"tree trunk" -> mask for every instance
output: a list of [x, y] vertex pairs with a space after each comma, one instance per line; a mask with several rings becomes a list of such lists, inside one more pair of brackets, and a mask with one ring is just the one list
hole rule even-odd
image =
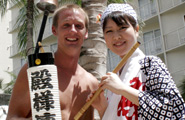
[[26, 47], [27, 55], [29, 55], [33, 53], [33, 49], [29, 49], [33, 47], [33, 15], [34, 9], [33, 11], [34, 0], [27, 0], [27, 43]]
[[82, 0], [82, 8], [88, 13], [90, 22], [88, 32], [89, 32], [88, 39], [85, 40], [83, 46], [81, 50], [81, 55], [79, 61], [80, 65], [93, 75], [99, 80], [101, 79], [102, 75], [105, 75], [106, 71], [106, 64], [107, 48], [104, 40], [103, 37], [102, 29], [101, 28], [100, 23], [96, 23], [96, 18], [98, 14], [102, 14], [107, 4], [107, 0]]

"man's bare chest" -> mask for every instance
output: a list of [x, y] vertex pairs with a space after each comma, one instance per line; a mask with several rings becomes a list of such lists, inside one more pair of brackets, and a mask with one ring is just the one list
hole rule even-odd
[[88, 90], [83, 90], [77, 85], [73, 85], [73, 87], [67, 88], [63, 91], [60, 91], [59, 96], [60, 94], [60, 100], [61, 110], [63, 117], [67, 118], [69, 120], [74, 117], [77, 113], [82, 107], [86, 102], [87, 97], [90, 93], [90, 91]]

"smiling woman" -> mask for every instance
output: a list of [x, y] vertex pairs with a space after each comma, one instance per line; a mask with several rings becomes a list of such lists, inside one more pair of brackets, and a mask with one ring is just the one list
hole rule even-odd
[[[103, 76], [100, 85], [99, 83], [100, 89], [108, 89], [106, 99], [101, 93], [99, 98], [91, 105], [98, 110], [103, 120], [126, 120], [130, 119], [134, 120], [153, 119], [182, 119], [183, 117], [185, 105], [180, 93], [175, 84], [170, 74], [165, 65], [158, 57], [152, 56], [145, 56], [143, 52], [138, 48], [136, 50], [130, 57], [126, 62], [126, 63], [116, 74], [112, 72], [108, 72], [107, 75]], [[113, 52], [122, 58], [127, 55], [128, 52], [137, 41], [139, 28], [136, 12], [134, 10], [129, 4], [109, 4], [102, 16], [101, 20], [101, 24], [103, 31], [104, 37], [108, 48]]]

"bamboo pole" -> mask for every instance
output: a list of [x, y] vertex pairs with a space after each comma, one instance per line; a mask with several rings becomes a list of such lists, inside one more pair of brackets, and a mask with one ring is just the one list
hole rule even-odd
[[[120, 62], [112, 72], [115, 73], [116, 73], [124, 66], [122, 65], [126, 65], [125, 64], [128, 59], [134, 52], [139, 46], [140, 44], [140, 42], [136, 42], [135, 44], [130, 50], [122, 59]], [[93, 99], [91, 99], [81, 108], [79, 112], [75, 115], [74, 120], [78, 120], [88, 108], [97, 97], [98, 97], [102, 90], [101, 88], [97, 88], [99, 89], [97, 90], [92, 98]]]

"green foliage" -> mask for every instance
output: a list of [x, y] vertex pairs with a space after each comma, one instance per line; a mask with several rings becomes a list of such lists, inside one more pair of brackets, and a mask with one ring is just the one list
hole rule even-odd
[[[17, 35], [18, 42], [18, 46], [20, 53], [21, 51], [21, 56], [26, 56], [26, 52], [27, 38], [27, 15], [26, 17], [27, 11], [27, 5], [28, 3], [24, 1], [24, 2], [21, 3], [23, 4], [21, 8], [20, 6], [19, 14], [17, 18], [17, 20], [15, 26], [17, 28], [19, 28], [18, 37]], [[39, 11], [37, 7], [36, 8], [35, 4], [33, 4], [33, 29], [35, 28], [35, 25], [38, 17], [37, 16], [39, 15]]]
[[7, 11], [7, 7], [8, 3], [11, 4], [15, 4], [19, 3], [20, 0], [0, 0], [0, 11], [2, 18], [4, 16]]
[[[28, 1], [26, 0], [1, 0], [0, 3], [0, 11], [2, 16], [6, 13], [7, 9], [7, 7], [8, 3], [13, 4], [15, 4], [20, 8], [19, 13], [19, 14], [16, 19], [16, 24], [14, 26], [15, 30], [17, 27], [19, 30], [17, 38], [18, 40], [18, 46], [20, 53], [21, 51], [21, 56], [26, 56], [26, 51], [25, 53], [27, 41], [27, 15], [26, 17], [27, 13], [27, 7]], [[37, 20], [37, 16], [39, 15], [39, 11], [35, 5], [34, 3], [33, 5], [33, 9], [34, 7], [33, 14], [33, 28], [36, 26], [34, 26]]]
[[123, 3], [127, 0], [108, 0], [107, 4], [114, 3]]
[[58, 0], [59, 6], [64, 4], [68, 4], [71, 3], [76, 4], [80, 6], [81, 6], [81, 0]]
[[79, 5], [81, 5], [82, 1], [80, 0], [76, 0], [76, 4]]
[[[1, 0], [0, 3], [0, 9], [1, 15], [4, 15], [7, 9], [7, 6], [8, 2], [11, 3], [16, 4], [16, 3], [18, 4], [20, 8], [18, 17], [16, 18], [17, 20], [15, 25], [14, 26], [15, 28], [19, 28], [18, 37], [17, 36], [18, 42], [18, 46], [20, 53], [21, 51], [21, 56], [26, 56], [26, 51], [25, 53], [27, 41], [27, 20], [26, 13], [27, 15], [27, 10], [26, 5], [27, 7], [28, 1], [26, 0]], [[82, 1], [80, 0], [58, 0], [59, 4], [60, 5], [68, 3], [73, 3], [77, 4], [81, 6]], [[34, 6], [33, 15], [33, 25], [35, 25], [36, 21], [37, 21], [37, 17], [39, 14], [39, 12], [37, 8], [34, 3], [33, 8]], [[108, 0], [108, 3], [122, 3], [126, 0]], [[33, 26], [33, 30], [35, 27], [35, 26]]]
[[11, 94], [13, 89], [14, 84], [16, 80], [17, 76], [11, 72], [5, 71], [7, 73], [11, 76], [12, 80], [9, 82], [5, 84], [3, 84], [3, 80], [0, 80], [0, 89], [2, 89], [5, 94]]
[[2, 16], [6, 13], [7, 9], [8, 0], [1, 0], [0, 3], [0, 8], [1, 16]]
[[12, 77], [12, 80], [10, 82], [3, 85], [5, 87], [1, 88], [4, 90], [4, 93], [9, 94], [11, 94], [13, 89], [14, 84], [16, 80], [17, 76], [11, 72], [5, 71], [6, 72]]
[[[17, 37], [18, 41], [18, 45], [19, 51], [22, 51], [26, 49], [27, 35], [27, 31], [26, 33], [27, 29], [27, 22], [26, 18], [27, 20], [26, 13], [26, 7], [22, 7], [21, 9], [20, 7], [18, 18], [17, 16], [17, 20], [15, 26], [17, 28], [19, 28], [18, 36]], [[24, 54], [25, 53], [21, 54], [24, 55]]]

